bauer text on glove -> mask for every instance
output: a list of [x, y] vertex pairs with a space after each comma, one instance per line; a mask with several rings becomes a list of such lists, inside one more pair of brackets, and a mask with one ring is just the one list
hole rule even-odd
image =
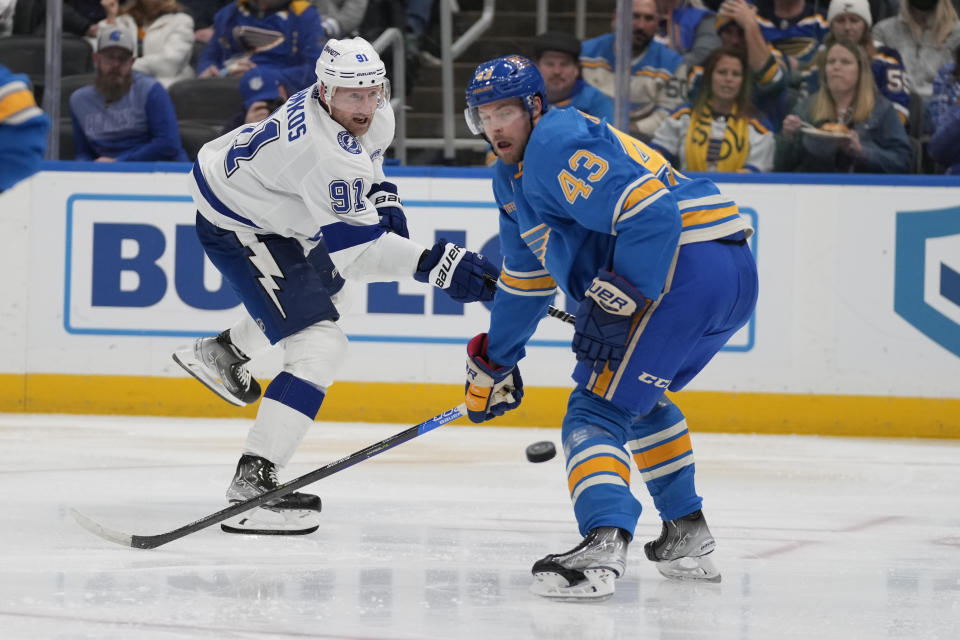
[[396, 185], [387, 181], [373, 184], [367, 196], [376, 208], [380, 218], [380, 227], [408, 239], [409, 237], [406, 218], [402, 202], [399, 197]]
[[414, 278], [418, 281], [431, 284], [443, 290], [454, 300], [460, 302], [488, 301], [493, 299], [494, 291], [487, 284], [491, 277], [495, 280], [499, 274], [499, 269], [492, 263], [481, 255], [440, 239], [429, 251], [425, 251], [414, 274]]
[[571, 345], [577, 359], [589, 364], [596, 373], [601, 373], [608, 362], [611, 370], [616, 370], [623, 360], [628, 340], [634, 329], [649, 309], [652, 300], [647, 298], [625, 279], [611, 272], [601, 270], [591, 283], [576, 313], [575, 334]]

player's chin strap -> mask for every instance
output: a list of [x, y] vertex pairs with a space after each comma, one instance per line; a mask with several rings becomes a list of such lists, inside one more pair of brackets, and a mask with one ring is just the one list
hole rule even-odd
[[[564, 311], [550, 304], [547, 309], [547, 315], [551, 317], [556, 318], [570, 325], [575, 325], [576, 317], [575, 315]], [[491, 291], [495, 291], [497, 287], [497, 279], [489, 276], [484, 276], [484, 279], [487, 286]]]

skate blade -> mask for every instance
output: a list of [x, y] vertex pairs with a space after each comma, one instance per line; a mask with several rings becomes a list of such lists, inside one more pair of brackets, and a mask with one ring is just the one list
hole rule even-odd
[[319, 527], [319, 523], [316, 517], [316, 512], [311, 510], [284, 509], [280, 510], [258, 508], [227, 520], [221, 523], [221, 530], [227, 533], [251, 535], [305, 535], [315, 532]]
[[586, 579], [574, 584], [569, 584], [566, 578], [557, 573], [545, 572], [534, 574], [534, 581], [530, 589], [533, 594], [555, 601], [601, 602], [610, 598], [615, 593], [615, 581], [617, 574], [610, 569], [602, 568], [582, 570]]
[[711, 553], [700, 557], [686, 557], [670, 561], [656, 562], [657, 570], [665, 577], [672, 580], [695, 582], [721, 583], [721, 575], [710, 557]]
[[233, 405], [242, 407], [248, 404], [242, 401], [235, 396], [217, 379], [209, 375], [206, 370], [194, 357], [194, 352], [192, 347], [188, 347], [177, 351], [172, 354], [172, 358], [176, 363], [210, 390], [220, 397]]

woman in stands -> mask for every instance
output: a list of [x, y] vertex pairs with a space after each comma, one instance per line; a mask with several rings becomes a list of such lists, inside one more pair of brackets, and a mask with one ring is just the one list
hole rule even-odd
[[194, 71], [190, 64], [194, 39], [194, 26], [193, 19], [176, 0], [130, 0], [120, 8], [117, 0], [100, 0], [108, 16], [101, 24], [114, 24], [130, 32], [139, 43], [139, 54], [134, 64], [134, 70], [154, 77], [166, 88], [178, 80], [194, 77]]
[[[817, 63], [832, 43], [839, 39], [846, 39], [856, 42], [863, 48], [871, 62], [871, 68], [877, 88], [883, 96], [890, 100], [906, 127], [909, 120], [910, 96], [908, 87], [910, 83], [899, 52], [895, 49], [877, 44], [874, 40], [871, 32], [872, 18], [869, 0], [831, 0], [828, 13], [830, 31], [824, 39], [825, 46], [818, 54]], [[815, 66], [803, 74], [803, 80], [806, 85], [807, 94], [814, 94], [819, 87], [819, 77]]]
[[847, 40], [837, 40], [827, 50], [818, 67], [820, 88], [812, 95], [798, 103], [791, 114], [786, 117], [777, 142], [775, 166], [779, 171], [829, 172], [908, 173], [911, 167], [912, 148], [901, 120], [891, 103], [877, 91], [867, 54], [857, 43]]
[[925, 99], [931, 96], [933, 89], [932, 83], [939, 68], [951, 60], [953, 50], [960, 42], [960, 20], [950, 0], [901, 0], [899, 14], [881, 21], [873, 27], [873, 36], [880, 45], [898, 50], [902, 56], [904, 65], [911, 81], [910, 89]]
[[745, 49], [725, 46], [713, 51], [705, 60], [702, 84], [692, 105], [688, 103], [678, 108], [659, 126], [651, 144], [659, 150], [677, 167], [683, 171], [718, 171], [723, 172], [770, 171], [773, 165], [774, 149], [774, 136], [765, 118], [756, 111], [750, 96], [751, 82], [745, 80], [750, 73]]

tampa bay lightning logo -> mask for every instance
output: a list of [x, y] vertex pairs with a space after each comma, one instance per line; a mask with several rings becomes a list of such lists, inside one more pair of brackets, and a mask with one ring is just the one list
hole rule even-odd
[[359, 155], [362, 150], [359, 141], [346, 130], [339, 132], [337, 137], [339, 145], [345, 150], [350, 153]]

